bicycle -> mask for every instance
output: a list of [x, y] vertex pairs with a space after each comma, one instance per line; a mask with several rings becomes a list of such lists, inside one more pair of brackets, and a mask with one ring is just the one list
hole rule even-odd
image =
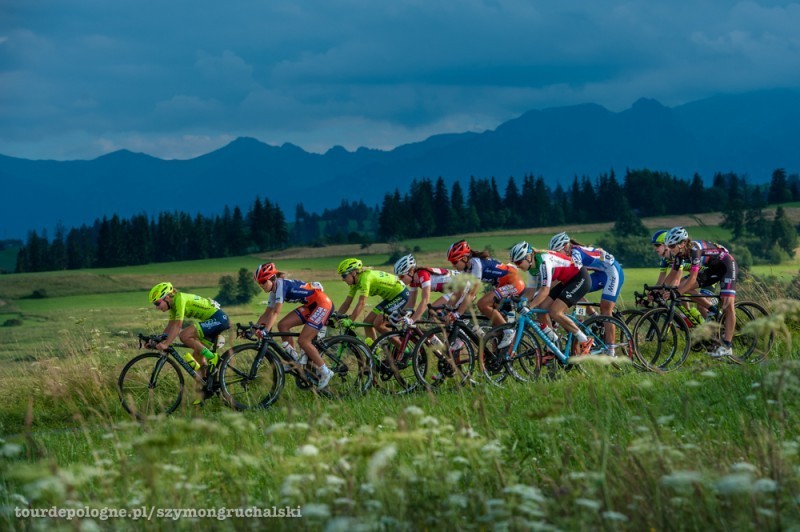
[[[199, 384], [199, 392], [206, 397], [218, 395], [222, 392], [218, 371], [211, 370], [206, 378], [202, 378], [194, 368], [176, 349], [189, 347], [179, 343], [170, 345], [165, 351], [143, 353], [130, 360], [122, 369], [117, 382], [118, 393], [122, 406], [128, 413], [141, 420], [149, 416], [162, 414], [168, 415], [176, 410], [181, 403], [184, 391], [184, 371]], [[146, 335], [138, 333], [139, 348], [151, 346], [165, 339], [166, 334]], [[224, 362], [229, 357], [230, 349], [219, 359]], [[211, 345], [212, 351], [216, 351], [217, 345]], [[229, 404], [228, 398], [224, 397], [225, 402]]]
[[477, 324], [474, 328], [464, 318], [450, 322], [445, 321], [446, 316], [456, 309], [445, 306], [433, 306], [428, 304], [428, 313], [443, 321], [431, 322], [431, 327], [420, 334], [411, 357], [413, 372], [420, 387], [427, 391], [442, 390], [459, 387], [471, 382], [471, 376], [474, 370], [476, 356], [475, 352], [480, 343], [480, 328]]
[[376, 387], [382, 392], [392, 395], [401, 395], [414, 391], [420, 383], [414, 374], [413, 359], [417, 344], [426, 332], [420, 326], [437, 325], [434, 321], [422, 320], [412, 323], [407, 319], [413, 311], [408, 309], [404, 315], [390, 318], [389, 322], [392, 329], [378, 337], [372, 345], [372, 350], [375, 366], [375, 379]]
[[[539, 379], [543, 370], [547, 369], [549, 377], [555, 377], [559, 368], [569, 371], [576, 367], [574, 360], [586, 360], [585, 355], [576, 355], [577, 339], [570, 331], [565, 338], [551, 338], [542, 328], [535, 316], [550, 313], [547, 309], [527, 307], [526, 298], [520, 298], [517, 303], [517, 318], [515, 322], [494, 327], [484, 338], [479, 355], [480, 366], [491, 383], [499, 385], [509, 375], [522, 382]], [[588, 355], [604, 356], [611, 366], [620, 371], [639, 370], [645, 368], [635, 349], [631, 332], [624, 322], [616, 317], [597, 314], [590, 316], [582, 321], [574, 312], [568, 316], [572, 321], [593, 343]], [[498, 347], [509, 328], [515, 331], [514, 339], [510, 345], [502, 348]], [[605, 339], [605, 329], [608, 325], [615, 328], [613, 342], [607, 343]], [[525, 374], [521, 376], [518, 366]], [[507, 375], [499, 374], [503, 369]]]
[[[697, 322], [688, 312], [684, 311], [684, 305], [698, 298], [719, 297], [705, 292], [698, 295], [688, 294], [680, 295], [675, 287], [661, 285], [653, 286], [644, 285], [644, 290], [657, 295], [652, 298], [656, 307], [645, 312], [635, 326], [633, 334], [637, 344], [637, 349], [642, 359], [649, 369], [664, 372], [673, 371], [684, 364], [690, 351], [710, 351], [719, 345], [724, 332], [723, 312], [713, 312], [702, 322]], [[726, 358], [735, 363], [756, 363], [765, 359], [772, 346], [774, 334], [770, 332], [763, 344], [757, 333], [744, 331], [746, 324], [758, 318], [766, 317], [768, 313], [760, 304], [750, 301], [740, 301], [733, 304], [737, 319], [732, 342], [733, 355]]]
[[[312, 365], [297, 361], [284, 350], [281, 344], [284, 337], [298, 337], [300, 333], [265, 332], [262, 326], [251, 323], [246, 326], [236, 323], [237, 336], [252, 342], [235, 346], [233, 355], [222, 364], [220, 371], [222, 375], [222, 388], [238, 409], [265, 408], [274, 403], [283, 388], [286, 374], [294, 377], [295, 385], [301, 390], [312, 390], [324, 397], [337, 399], [366, 394], [372, 380], [372, 366], [369, 348], [357, 337], [346, 335], [324, 336], [322, 332], [312, 341], [324, 361], [334, 374], [325, 389], [316, 389], [320, 379]], [[272, 384], [272, 376], [280, 374], [280, 383]], [[259, 387], [265, 380], [269, 385]], [[241, 357], [242, 362], [234, 364]], [[229, 370], [234, 377], [229, 377]]]

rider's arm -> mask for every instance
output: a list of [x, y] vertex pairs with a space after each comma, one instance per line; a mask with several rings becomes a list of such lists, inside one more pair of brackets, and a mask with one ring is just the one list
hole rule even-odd
[[366, 296], [360, 296], [355, 307], [350, 315], [350, 319], [353, 321], [357, 321], [358, 317], [366, 306]]
[[415, 291], [412, 295], [409, 300], [409, 306], [413, 308], [415, 302], [411, 298], [416, 299], [416, 293], [421, 292], [420, 302], [415, 311], [410, 318], [415, 321], [419, 320], [427, 309], [427, 306], [430, 300], [430, 295], [431, 291], [430, 286], [424, 286]]
[[464, 298], [457, 310], [459, 315], [463, 315], [466, 311], [469, 306], [473, 301], [481, 284], [480, 282], [474, 282], [474, 285], [470, 287], [469, 291]]
[[352, 301], [352, 296], [348, 295], [340, 307], [337, 312], [342, 315], [346, 314], [349, 308]]
[[529, 305], [530, 308], [536, 308], [540, 307], [542, 303], [546, 300], [549, 295], [550, 291], [550, 286], [542, 286], [530, 302]]
[[258, 324], [264, 324], [265, 330], [269, 331], [273, 327], [283, 305], [283, 303], [275, 303], [273, 306], [266, 308], [264, 313], [262, 315], [258, 320]]
[[182, 320], [170, 320], [165, 328], [164, 332], [167, 336], [163, 341], [158, 343], [156, 346], [157, 349], [162, 350], [166, 349], [178, 336], [180, 334], [182, 325]]

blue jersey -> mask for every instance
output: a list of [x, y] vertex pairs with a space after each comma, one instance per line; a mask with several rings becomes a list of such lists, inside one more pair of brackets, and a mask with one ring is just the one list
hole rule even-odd
[[504, 277], [517, 274], [517, 270], [515, 266], [503, 263], [494, 259], [482, 259], [473, 257], [470, 261], [471, 268], [469, 272], [479, 280], [490, 284], [495, 287], [500, 284]]
[[612, 255], [599, 248], [584, 246], [580, 246], [574, 245], [571, 252], [572, 260], [578, 267], [583, 266], [587, 269], [593, 271], [601, 271], [608, 272], [615, 268], [615, 259]]
[[278, 278], [275, 281], [275, 289], [270, 293], [268, 305], [270, 307], [277, 303], [282, 303], [286, 302], [293, 303], [307, 303], [309, 299], [317, 293], [323, 290], [322, 284], [317, 282], [308, 283], [300, 280], [293, 280]]

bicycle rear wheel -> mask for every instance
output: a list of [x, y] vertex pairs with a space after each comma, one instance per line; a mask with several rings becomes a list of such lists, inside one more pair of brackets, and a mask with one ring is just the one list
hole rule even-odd
[[273, 404], [279, 396], [285, 384], [285, 377], [283, 369], [276, 356], [266, 345], [260, 352], [256, 343], [236, 345], [223, 359], [219, 372], [220, 385], [224, 399], [233, 409], [240, 410], [266, 408]]
[[127, 412], [139, 419], [143, 419], [149, 416], [161, 414], [169, 414], [178, 408], [181, 402], [184, 388], [184, 379], [182, 371], [176, 362], [164, 354], [156, 353], [144, 353], [134, 358], [126, 364], [120, 374], [118, 381], [118, 393], [122, 405]]
[[459, 328], [455, 327], [449, 331], [447, 327], [437, 326], [425, 332], [417, 342], [412, 359], [413, 370], [418, 383], [427, 390], [441, 390], [457, 388], [471, 382], [471, 377], [475, 364], [475, 346], [471, 339]]
[[322, 358], [334, 374], [326, 387], [319, 391], [320, 395], [336, 399], [349, 397], [360, 396], [366, 393], [373, 381], [373, 375], [372, 354], [368, 346], [361, 340], [356, 337], [347, 335], [338, 335], [320, 340], [317, 344]]
[[[483, 336], [479, 353], [479, 368], [492, 385], [500, 385], [510, 376], [521, 383], [529, 380], [526, 375], [533, 377], [535, 373], [535, 361], [531, 360], [531, 347], [529, 342], [523, 343], [526, 337], [524, 333], [517, 351], [512, 353], [514, 346], [513, 342], [507, 346], [499, 347], [507, 330], [512, 330], [516, 332], [517, 324], [505, 324], [494, 328]], [[518, 353], [525, 353], [525, 361], [520, 357]], [[522, 367], [527, 364], [527, 368]]]
[[[583, 322], [583, 326], [590, 333], [589, 337], [593, 340], [592, 355], [606, 356], [609, 363], [612, 367], [620, 371], [626, 372], [634, 370], [642, 371], [647, 369], [646, 365], [641, 360], [636, 350], [631, 331], [623, 321], [615, 317], [597, 314], [588, 318]], [[608, 329], [613, 327], [613, 335]], [[605, 337], [609, 334], [610, 338]]]
[[[769, 313], [758, 303], [747, 301], [742, 301], [734, 304], [736, 320], [732, 342], [732, 360], [737, 363], [758, 363], [765, 360], [774, 342], [774, 332], [767, 327], [758, 327], [756, 323], [747, 328], [747, 326], [756, 320], [766, 318]], [[720, 334], [724, 336], [724, 317], [720, 315], [719, 320], [721, 325]]]

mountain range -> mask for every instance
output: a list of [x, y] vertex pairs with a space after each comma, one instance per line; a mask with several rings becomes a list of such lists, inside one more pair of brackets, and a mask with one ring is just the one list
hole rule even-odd
[[59, 222], [67, 229], [115, 214], [125, 217], [173, 210], [212, 215], [221, 214], [224, 206], [249, 208], [257, 195], [279, 204], [290, 221], [299, 202], [311, 213], [338, 206], [342, 200], [363, 200], [369, 205], [379, 205], [387, 192], [406, 192], [413, 179], [442, 177], [448, 185], [458, 179], [465, 185], [470, 177], [495, 177], [502, 189], [510, 175], [519, 183], [525, 175], [542, 176], [550, 186], [570, 184], [576, 175], [594, 178], [613, 169], [620, 178], [629, 167], [663, 171], [688, 180], [697, 172], [708, 184], [718, 171], [747, 175], [751, 183], [768, 182], [775, 168], [784, 168], [789, 174], [800, 172], [800, 90], [775, 90], [716, 96], [669, 108], [652, 99], [640, 99], [625, 111], [614, 112], [594, 103], [529, 111], [488, 131], [441, 134], [387, 151], [361, 148], [351, 152], [338, 145], [323, 154], [310, 153], [292, 144], [269, 145], [252, 138], [239, 138], [215, 151], [189, 160], [164, 160], [123, 149], [88, 161], [29, 160], [0, 155], [0, 182], [6, 199], [0, 221], [0, 238], [23, 238], [31, 230], [51, 232]]

